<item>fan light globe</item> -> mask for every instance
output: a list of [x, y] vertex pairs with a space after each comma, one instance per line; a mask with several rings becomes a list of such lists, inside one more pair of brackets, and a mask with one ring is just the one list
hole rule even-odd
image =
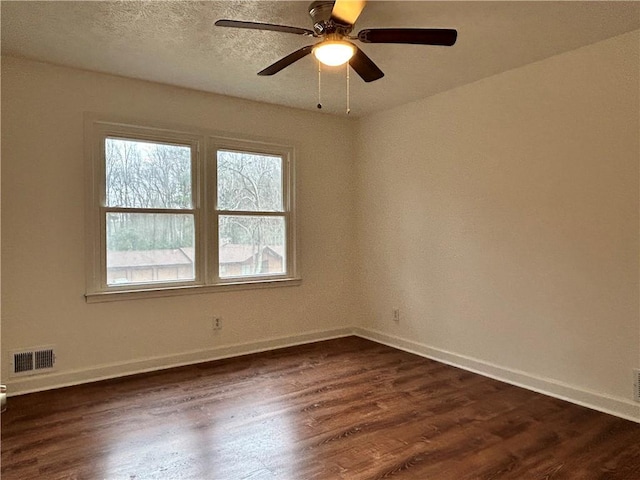
[[322, 63], [328, 66], [337, 66], [342, 65], [349, 61], [355, 53], [355, 47], [350, 43], [343, 41], [324, 41], [314, 48], [313, 51], [314, 56]]

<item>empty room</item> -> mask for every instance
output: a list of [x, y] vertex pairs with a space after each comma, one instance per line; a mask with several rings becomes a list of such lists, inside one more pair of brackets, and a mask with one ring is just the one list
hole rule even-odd
[[5, 1], [1, 1], [1, 479], [213, 479], [439, 479], [640, 479], [640, 2], [562, 1]]

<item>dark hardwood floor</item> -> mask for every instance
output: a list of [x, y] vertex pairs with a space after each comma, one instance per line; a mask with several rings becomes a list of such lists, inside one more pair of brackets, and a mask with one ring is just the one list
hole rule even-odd
[[296, 480], [319, 479], [383, 479], [387, 478], [430, 479], [640, 479], [640, 425], [467, 372], [356, 337], [350, 337], [210, 363], [10, 398], [8, 411], [2, 415], [2, 480], [19, 479], [275, 479]]

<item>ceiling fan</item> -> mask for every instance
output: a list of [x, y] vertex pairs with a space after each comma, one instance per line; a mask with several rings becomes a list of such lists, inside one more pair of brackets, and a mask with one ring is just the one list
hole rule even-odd
[[310, 3], [309, 14], [314, 22], [313, 30], [297, 27], [273, 24], [222, 19], [215, 22], [215, 26], [283, 32], [322, 39], [315, 44], [303, 47], [286, 56], [259, 72], [258, 75], [267, 76], [275, 74], [311, 53], [323, 64], [331, 66], [342, 65], [348, 63], [365, 82], [371, 82], [381, 78], [385, 75], [376, 64], [358, 47], [351, 41], [355, 40], [365, 43], [384, 43], [450, 46], [455, 44], [458, 32], [454, 29], [396, 28], [361, 29], [356, 36], [350, 36], [354, 25], [366, 4], [365, 0], [321, 0]]

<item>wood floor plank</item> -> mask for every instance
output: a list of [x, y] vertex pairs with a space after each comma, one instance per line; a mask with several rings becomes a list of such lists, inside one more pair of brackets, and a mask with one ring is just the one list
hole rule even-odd
[[355, 337], [350, 337], [136, 376], [10, 398], [8, 411], [2, 415], [2, 479], [211, 479], [215, 480], [400, 479], [436, 480], [519, 479], [640, 480], [640, 425], [577, 406]]

